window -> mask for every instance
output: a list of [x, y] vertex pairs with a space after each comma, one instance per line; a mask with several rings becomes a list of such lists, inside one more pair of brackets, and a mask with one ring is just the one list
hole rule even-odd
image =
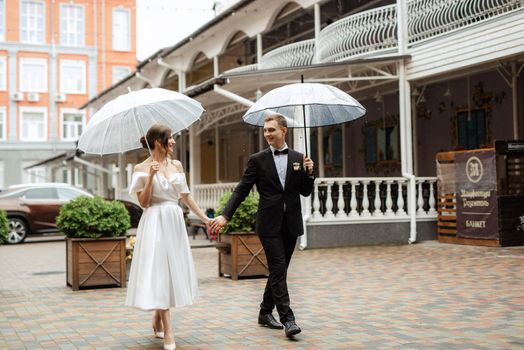
[[365, 165], [368, 170], [389, 172], [399, 170], [400, 162], [400, 149], [399, 126], [399, 118], [396, 114], [395, 116], [388, 116], [372, 122], [367, 123], [363, 128], [364, 138], [364, 143]]
[[0, 41], [5, 41], [5, 21], [6, 23], [5, 14], [5, 0], [0, 0]]
[[66, 140], [73, 141], [77, 140], [82, 132], [84, 125], [84, 117], [85, 115], [83, 111], [79, 111], [75, 109], [61, 109], [62, 130], [62, 134], [61, 136], [62, 140]]
[[20, 58], [20, 76], [19, 87], [22, 92], [47, 92], [47, 59], [41, 58]]
[[4, 189], [4, 161], [2, 160], [0, 160], [0, 189]]
[[118, 51], [131, 51], [130, 28], [130, 11], [126, 9], [122, 8], [114, 8], [112, 14], [112, 42], [113, 50]]
[[1, 56], [0, 59], [0, 91], [5, 91], [7, 87], [7, 79], [6, 58], [5, 56]]
[[[62, 182], [65, 183], [71, 184], [75, 186], [81, 187], [82, 185], [82, 179], [80, 171], [78, 168], [70, 169], [72, 168], [65, 168], [63, 169], [62, 170]], [[73, 179], [73, 175], [74, 177], [74, 182]]]
[[469, 111], [469, 114], [467, 110], [457, 112], [456, 118], [457, 138], [457, 146], [461, 149], [475, 149], [483, 147], [488, 143], [487, 124], [487, 110], [484, 108]]
[[[55, 188], [34, 188], [32, 189], [28, 189], [25, 193], [25, 195], [26, 199], [33, 200], [57, 200], [58, 198]], [[26, 171], [30, 171], [36, 168], [37, 167], [30, 169]]]
[[47, 138], [47, 111], [45, 107], [21, 107], [20, 110], [21, 116], [20, 120], [21, 140], [24, 141], [45, 141]]
[[84, 7], [79, 5], [69, 4], [60, 4], [60, 42], [62, 45], [75, 46], [84, 46], [85, 28]]
[[60, 60], [60, 92], [64, 93], [75, 94], [86, 94], [86, 65], [85, 61], [73, 60]]
[[[59, 199], [62, 200], [68, 201], [79, 197], [84, 195], [85, 197], [85, 193], [73, 189], [67, 188], [62, 188], [58, 187], [57, 190]], [[75, 169], [75, 174], [76, 172], [79, 169]]]
[[6, 111], [5, 107], [0, 107], [0, 141], [5, 141], [7, 137], [6, 136], [7, 131], [6, 130]]
[[44, 1], [28, 0], [22, 0], [20, 7], [21, 11], [20, 26], [20, 39], [22, 43], [44, 44], [45, 23], [44, 8]]
[[[41, 183], [47, 181], [47, 174], [45, 166], [36, 166], [29, 169], [24, 169], [38, 162], [38, 160], [32, 160], [30, 161], [22, 161], [22, 183], [26, 184], [27, 183]], [[25, 193], [27, 198], [29, 198], [27, 191]], [[32, 194], [33, 198], [39, 194]]]
[[131, 70], [129, 67], [121, 66], [113, 66], [112, 69], [112, 84], [114, 84], [118, 82], [130, 74]]

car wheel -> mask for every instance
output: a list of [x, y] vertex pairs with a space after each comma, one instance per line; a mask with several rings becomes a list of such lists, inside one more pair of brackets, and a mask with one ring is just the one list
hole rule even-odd
[[27, 223], [23, 220], [19, 218], [8, 218], [9, 221], [8, 226], [8, 236], [7, 243], [12, 244], [22, 243], [25, 239], [27, 235], [28, 231], [28, 227]]

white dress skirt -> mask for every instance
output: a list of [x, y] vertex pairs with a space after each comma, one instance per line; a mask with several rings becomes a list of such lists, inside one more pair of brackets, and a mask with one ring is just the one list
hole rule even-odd
[[[144, 210], [138, 226], [126, 296], [125, 305], [135, 307], [144, 310], [163, 309], [191, 305], [198, 296], [198, 284], [182, 209], [178, 204], [181, 193], [189, 193], [189, 191], [184, 173], [175, 173], [169, 180], [157, 173], [153, 179], [151, 206]], [[134, 172], [129, 192], [135, 194], [142, 191], [144, 187], [149, 174], [142, 172]]]

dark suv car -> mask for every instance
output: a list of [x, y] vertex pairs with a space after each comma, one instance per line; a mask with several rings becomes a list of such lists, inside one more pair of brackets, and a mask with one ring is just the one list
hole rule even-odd
[[[94, 197], [90, 193], [76, 187], [67, 184], [59, 183], [45, 183], [43, 184], [31, 184], [10, 186], [6, 191], [0, 192], [0, 209], [6, 211], [9, 223], [8, 243], [13, 244], [20, 243], [24, 241], [28, 234], [35, 233], [58, 232], [55, 220], [62, 205], [71, 200], [80, 196], [85, 196]], [[136, 228], [142, 214], [142, 209], [134, 203], [128, 201], [118, 200], [124, 204], [130, 215], [132, 227]]]

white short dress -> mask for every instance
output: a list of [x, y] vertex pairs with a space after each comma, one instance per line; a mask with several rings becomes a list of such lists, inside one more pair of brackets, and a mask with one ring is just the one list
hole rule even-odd
[[[175, 173], [169, 180], [157, 173], [153, 178], [153, 183], [151, 205], [144, 210], [138, 226], [126, 297], [125, 305], [139, 308], [143, 310], [163, 309], [191, 305], [198, 296], [198, 284], [182, 210], [178, 203], [181, 193], [189, 193], [189, 191], [184, 173]], [[129, 192], [135, 195], [143, 190], [149, 174], [144, 172], [134, 172]]]

